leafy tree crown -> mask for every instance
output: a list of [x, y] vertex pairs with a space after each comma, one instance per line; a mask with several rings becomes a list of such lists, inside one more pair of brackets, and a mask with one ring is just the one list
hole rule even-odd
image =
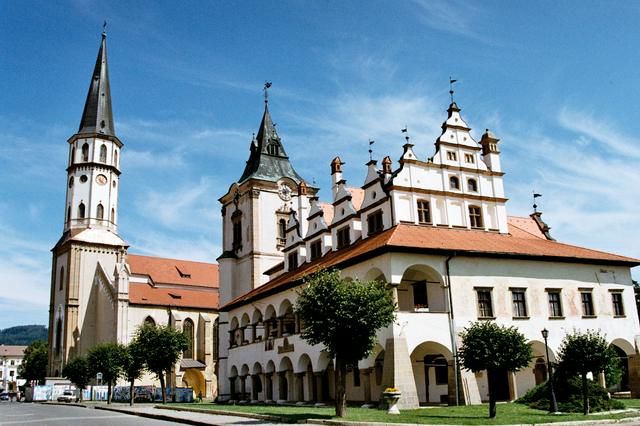
[[574, 333], [566, 335], [560, 347], [559, 352], [560, 364], [567, 372], [575, 374], [586, 374], [590, 372], [597, 373], [610, 369], [614, 369], [617, 365], [617, 356], [614, 349], [608, 344], [604, 336], [599, 331], [589, 330], [583, 333], [574, 329]]
[[144, 361], [148, 370], [159, 376], [162, 372], [167, 371], [176, 363], [181, 356], [182, 352], [188, 348], [188, 337], [183, 333], [176, 330], [169, 326], [161, 326], [149, 324], [145, 324], [138, 328], [135, 338], [136, 342], [143, 354]]
[[525, 338], [515, 327], [501, 326], [491, 321], [481, 321], [472, 324], [461, 333], [462, 344], [458, 352], [458, 356], [463, 367], [474, 372], [485, 370], [505, 369], [509, 371], [516, 371], [529, 365], [532, 355], [532, 351]]

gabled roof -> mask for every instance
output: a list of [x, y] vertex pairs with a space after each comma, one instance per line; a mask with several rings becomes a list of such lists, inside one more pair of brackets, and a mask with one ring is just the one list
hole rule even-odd
[[17, 345], [0, 345], [0, 357], [20, 357], [24, 356], [24, 352], [27, 346]]
[[149, 277], [154, 284], [172, 284], [219, 288], [218, 265], [216, 264], [147, 256], [132, 254], [128, 254], [127, 259], [132, 274], [139, 275], [145, 275]]
[[624, 265], [630, 267], [640, 265], [640, 260], [560, 243], [541, 238], [518, 227], [513, 234], [503, 234], [474, 230], [444, 228], [422, 225], [400, 224], [377, 235], [357, 241], [347, 248], [329, 253], [316, 261], [304, 264], [299, 268], [279, 276], [259, 287], [227, 303], [221, 310], [228, 310], [276, 292], [298, 285], [303, 277], [320, 269], [332, 267], [345, 267], [362, 260], [388, 252], [412, 252], [417, 253], [467, 256], [509, 258], [559, 262]]
[[90, 84], [78, 132], [80, 134], [99, 134], [115, 136], [115, 129], [113, 119], [107, 59], [106, 40], [106, 33], [102, 33], [102, 38]]
[[155, 287], [147, 283], [130, 283], [129, 288], [129, 304], [161, 306], [170, 307], [175, 306], [187, 308], [195, 308], [217, 310], [219, 305], [219, 296], [217, 291], [212, 291], [185, 289], [177, 288]]
[[290, 178], [299, 185], [303, 180], [293, 168], [289, 160], [273, 123], [268, 109], [268, 105], [265, 102], [265, 108], [257, 137], [252, 140], [250, 148], [250, 155], [242, 175], [238, 181], [239, 184], [251, 178], [273, 182], [276, 182], [282, 178]]

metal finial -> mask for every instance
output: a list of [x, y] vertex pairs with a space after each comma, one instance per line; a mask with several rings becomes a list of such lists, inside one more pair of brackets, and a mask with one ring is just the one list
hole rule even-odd
[[536, 194], [534, 190], [533, 193], [533, 203], [534, 213], [537, 213], [537, 207], [538, 207], [536, 203], [536, 198], [540, 197], [543, 195], [538, 193], [537, 192]]
[[107, 27], [107, 23], [106, 19], [103, 23], [103, 27], [102, 36], [105, 37], [106, 37], [107, 33], [106, 29]]
[[408, 127], [406, 124], [405, 126], [402, 130], [401, 128], [401, 132], [405, 134], [405, 140], [407, 144], [409, 143], [409, 139], [410, 139], [408, 132]]
[[268, 81], [265, 81], [264, 86], [264, 100], [266, 105], [268, 102], [268, 90], [272, 85], [272, 83]]
[[451, 103], [455, 102], [454, 101], [454, 99], [453, 94], [454, 96], [453, 84], [458, 81], [456, 79], [452, 79], [450, 75], [449, 83], [450, 85], [450, 89], [449, 91]]
[[369, 153], [370, 161], [372, 161], [372, 145], [376, 142], [373, 140], [369, 139], [368, 144], [369, 142], [369, 147], [368, 151]]

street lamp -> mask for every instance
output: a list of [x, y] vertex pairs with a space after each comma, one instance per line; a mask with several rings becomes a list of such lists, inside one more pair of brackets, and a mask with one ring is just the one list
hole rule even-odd
[[545, 346], [547, 366], [549, 374], [550, 394], [550, 407], [549, 411], [552, 413], [557, 413], [558, 411], [553, 382], [553, 372], [551, 364], [549, 360], [549, 353], [547, 340], [549, 335], [549, 332], [545, 327], [541, 332], [545, 342]]

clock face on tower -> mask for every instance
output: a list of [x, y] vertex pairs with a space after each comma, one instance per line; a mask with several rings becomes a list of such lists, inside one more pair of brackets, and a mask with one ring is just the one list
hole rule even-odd
[[292, 191], [291, 189], [287, 184], [283, 183], [279, 183], [278, 194], [280, 198], [284, 201], [289, 201], [291, 198]]
[[100, 174], [96, 176], [95, 180], [98, 185], [105, 185], [107, 182], [107, 177], [104, 175]]

